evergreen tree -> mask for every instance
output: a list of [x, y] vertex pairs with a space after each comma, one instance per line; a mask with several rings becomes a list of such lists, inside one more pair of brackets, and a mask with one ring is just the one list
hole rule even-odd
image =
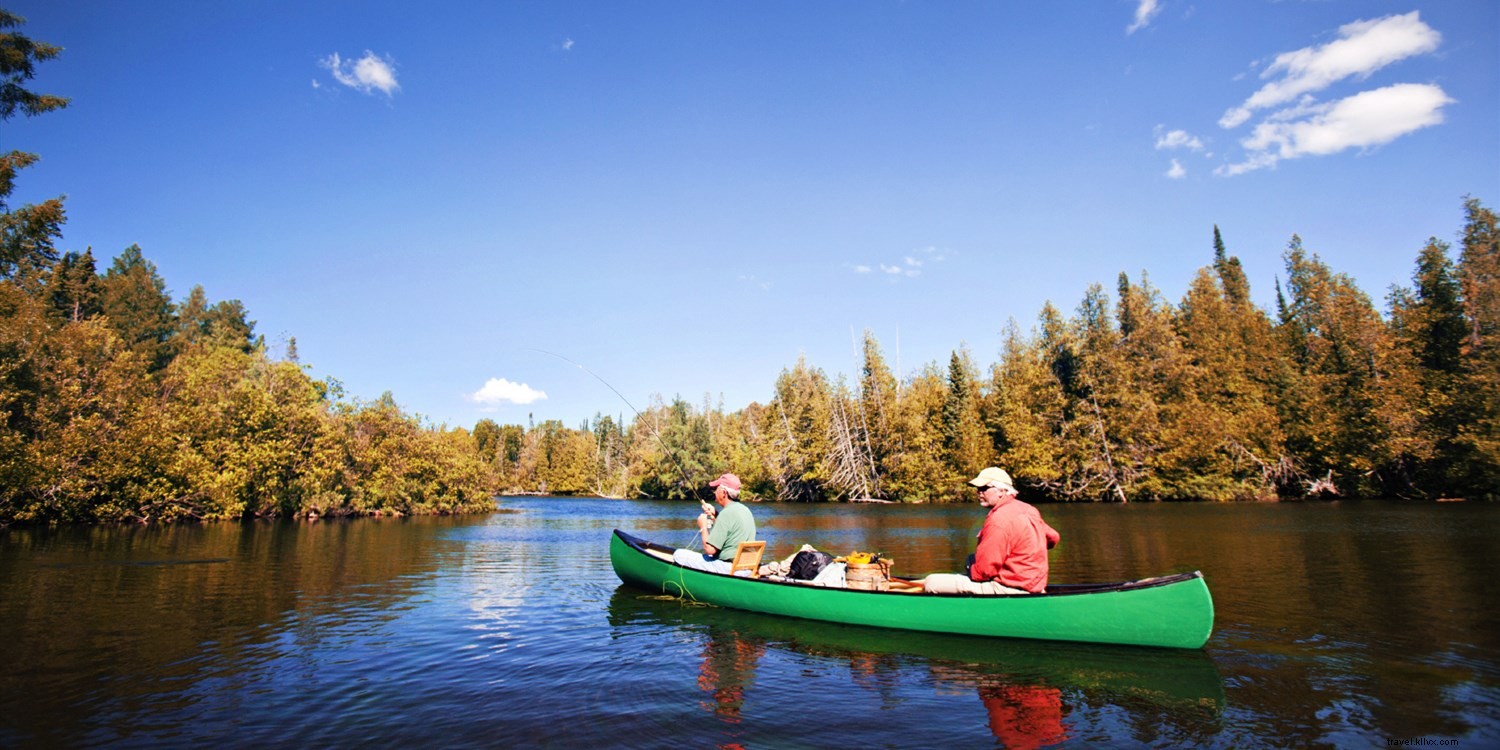
[[1466, 222], [1462, 235], [1462, 248], [1457, 272], [1462, 290], [1463, 305], [1468, 331], [1461, 353], [1463, 374], [1461, 380], [1463, 397], [1457, 405], [1457, 418], [1461, 425], [1459, 440], [1470, 454], [1465, 486], [1478, 495], [1493, 497], [1500, 486], [1500, 228], [1495, 212], [1471, 197], [1465, 201]]
[[781, 373], [776, 382], [774, 398], [766, 410], [761, 430], [767, 437], [769, 472], [778, 499], [805, 502], [823, 499], [829, 472], [827, 461], [832, 452], [830, 437], [833, 393], [828, 379], [820, 369], [810, 367], [802, 356], [794, 367]]
[[177, 328], [174, 309], [164, 281], [153, 264], [144, 258], [139, 247], [133, 244], [118, 256], [105, 276], [103, 284], [103, 312], [123, 342], [146, 363], [149, 371], [155, 372], [165, 367], [173, 354], [167, 340]]
[[1380, 416], [1387, 426], [1386, 465], [1381, 467], [1394, 493], [1447, 494], [1462, 484], [1468, 459], [1456, 441], [1462, 424], [1456, 420], [1455, 403], [1459, 396], [1463, 344], [1467, 331], [1455, 269], [1447, 255], [1448, 245], [1432, 237], [1419, 254], [1413, 278], [1414, 289], [1393, 289], [1390, 298], [1393, 344], [1390, 371], [1384, 383]]
[[1213, 266], [1218, 277], [1225, 297], [1231, 306], [1249, 305], [1249, 285], [1239, 259], [1228, 255], [1218, 225], [1213, 227], [1214, 262]]
[[872, 497], [888, 498], [889, 494], [883, 479], [893, 471], [896, 458], [904, 449], [896, 429], [899, 405], [898, 381], [886, 362], [879, 345], [872, 332], [866, 330], [863, 337], [858, 409], [859, 422], [865, 439], [865, 448], [872, 466], [869, 491]]
[[96, 316], [102, 311], [103, 284], [96, 270], [95, 260], [90, 249], [81, 254], [75, 253], [66, 253], [53, 268], [48, 283], [54, 308], [65, 320], [76, 322]]
[[1076, 421], [1073, 445], [1078, 463], [1074, 479], [1079, 495], [1096, 499], [1128, 500], [1127, 489], [1140, 473], [1140, 467], [1120, 452], [1121, 440], [1110, 427], [1131, 408], [1123, 403], [1127, 388], [1125, 367], [1121, 354], [1122, 339], [1112, 314], [1110, 301], [1100, 285], [1094, 284], [1087, 290], [1072, 325], [1076, 367], [1074, 416]]
[[1221, 277], [1200, 268], [1178, 308], [1174, 321], [1191, 370], [1182, 399], [1182, 432], [1190, 441], [1177, 463], [1177, 483], [1194, 488], [1186, 492], [1207, 499], [1256, 498], [1276, 495], [1279, 484], [1287, 482], [1289, 467], [1284, 461], [1283, 439], [1266, 366], [1279, 357], [1265, 313], [1247, 302], [1238, 305], [1227, 298]]
[[[961, 483], [973, 476], [993, 461], [992, 442], [983, 424], [981, 396], [976, 368], [967, 349], [952, 351], [948, 371], [946, 398], [942, 408], [942, 442], [945, 462], [948, 473], [943, 485], [956, 488], [956, 492], [966, 496]], [[954, 499], [967, 499], [956, 495]]]
[[[53, 243], [60, 235], [65, 216], [61, 197], [35, 205], [26, 205], [12, 211], [8, 204], [17, 171], [37, 162], [37, 155], [18, 151], [11, 151], [0, 156], [0, 279], [11, 278], [19, 274], [37, 284], [36, 277], [58, 259]], [[36, 63], [54, 59], [62, 48], [34, 40], [15, 30], [25, 23], [24, 18], [0, 9], [0, 121], [8, 120], [18, 113], [30, 118], [68, 105], [67, 98], [37, 93], [25, 87], [34, 76]]]
[[894, 429], [896, 442], [905, 449], [893, 457], [893, 464], [887, 476], [886, 486], [893, 496], [909, 502], [945, 501], [970, 498], [971, 493], [961, 495], [962, 487], [952, 485], [952, 471], [946, 462], [942, 429], [943, 411], [949, 400], [949, 385], [946, 370], [931, 362], [902, 386]]
[[1296, 379], [1281, 422], [1288, 427], [1288, 445], [1315, 478], [1321, 477], [1341, 493], [1378, 492], [1374, 471], [1385, 430], [1376, 417], [1377, 384], [1384, 347], [1388, 346], [1386, 327], [1366, 296], [1347, 275], [1334, 273], [1315, 255], [1308, 255], [1295, 235], [1285, 256], [1290, 294], [1282, 325], [1288, 350], [1297, 365]]
[[56, 58], [63, 50], [55, 45], [35, 41], [15, 30], [25, 23], [25, 19], [0, 8], [0, 121], [8, 120], [18, 112], [29, 117], [66, 107], [70, 100], [59, 96], [36, 93], [24, 87], [35, 76], [35, 64]]
[[34, 163], [38, 159], [35, 155], [18, 152], [0, 155], [0, 279], [16, 279], [34, 292], [40, 285], [42, 275], [58, 258], [55, 243], [61, 236], [66, 217], [62, 198], [54, 198], [35, 205], [26, 205], [10, 210], [7, 200], [13, 189], [15, 172]]
[[205, 315], [207, 334], [217, 345], [231, 346], [248, 353], [255, 345], [254, 327], [255, 321], [247, 319], [247, 312], [240, 300], [224, 300], [216, 303], [207, 309]]
[[176, 328], [171, 337], [173, 356], [179, 356], [189, 349], [204, 343], [208, 335], [208, 304], [205, 291], [201, 285], [194, 285], [187, 298], [175, 307]]
[[[1201, 437], [1189, 434], [1196, 423], [1197, 411], [1190, 394], [1195, 373], [1173, 322], [1173, 312], [1143, 273], [1140, 284], [1132, 284], [1124, 273], [1119, 278], [1120, 339], [1117, 351], [1108, 356], [1112, 361], [1111, 390], [1105, 396], [1109, 432], [1118, 448], [1112, 456], [1123, 485], [1114, 495], [1155, 499], [1174, 499], [1203, 492], [1182, 469], [1203, 448]], [[1124, 322], [1127, 318], [1132, 321], [1128, 329]]]
[[1064, 458], [1061, 441], [1067, 417], [1067, 396], [1040, 343], [1023, 337], [1013, 318], [1006, 327], [1001, 359], [993, 371], [992, 388], [995, 395], [995, 407], [990, 427], [999, 455], [999, 462], [1008, 468], [1016, 482], [1041, 488], [1060, 487], [1064, 466]]

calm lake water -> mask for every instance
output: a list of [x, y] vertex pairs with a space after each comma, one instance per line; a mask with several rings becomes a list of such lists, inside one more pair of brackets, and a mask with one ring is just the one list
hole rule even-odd
[[[0, 530], [0, 747], [539, 746], [813, 748], [1110, 746], [1387, 746], [1391, 740], [1422, 738], [1476, 748], [1500, 743], [1500, 506], [1471, 503], [1416, 505], [1390, 503], [1040, 506], [1064, 539], [1053, 555], [1053, 582], [1120, 580], [1201, 568], [1216, 600], [1216, 629], [1205, 650], [1178, 651], [933, 636], [786, 620], [663, 599], [622, 587], [608, 564], [607, 537], [617, 526], [657, 542], [686, 545], [697, 509], [691, 503], [508, 497], [488, 516], [164, 527]], [[806, 541], [831, 552], [878, 551], [895, 558], [898, 576], [954, 569], [971, 550], [982, 512], [977, 506], [753, 506], [771, 556], [784, 557]]]

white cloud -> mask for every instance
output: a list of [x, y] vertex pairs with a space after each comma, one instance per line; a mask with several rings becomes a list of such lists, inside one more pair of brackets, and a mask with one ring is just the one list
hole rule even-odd
[[470, 400], [491, 408], [498, 407], [501, 403], [528, 404], [548, 398], [545, 392], [533, 389], [524, 383], [514, 383], [503, 378], [491, 378], [477, 391], [469, 396]]
[[1195, 152], [1202, 152], [1205, 148], [1201, 139], [1188, 133], [1184, 130], [1179, 129], [1166, 132], [1164, 126], [1159, 125], [1154, 129], [1157, 139], [1155, 145], [1156, 150], [1186, 148]]
[[878, 262], [874, 264], [847, 264], [856, 274], [872, 274], [877, 271], [894, 281], [901, 278], [913, 278], [921, 275], [923, 267], [929, 264], [941, 262], [946, 258], [950, 251], [933, 246], [927, 246], [913, 251], [909, 254], [902, 257], [902, 261], [895, 263]]
[[363, 56], [357, 60], [343, 60], [337, 52], [320, 61], [321, 66], [329, 70], [335, 80], [339, 83], [367, 94], [378, 90], [390, 97], [400, 88], [395, 72], [395, 62], [388, 56], [382, 58], [367, 50]]
[[1417, 11], [1406, 14], [1352, 22], [1339, 28], [1337, 40], [1317, 47], [1308, 47], [1280, 54], [1260, 75], [1264, 79], [1280, 75], [1255, 92], [1243, 103], [1226, 111], [1219, 121], [1220, 126], [1227, 129], [1237, 127], [1250, 119], [1255, 111], [1281, 105], [1350, 77], [1366, 78], [1378, 70], [1409, 57], [1434, 51], [1441, 42], [1441, 35], [1421, 21]]
[[1220, 167], [1215, 173], [1230, 176], [1274, 165], [1281, 160], [1313, 155], [1328, 155], [1352, 148], [1368, 148], [1383, 145], [1403, 135], [1443, 122], [1442, 107], [1453, 102], [1439, 86], [1428, 84], [1398, 84], [1356, 94], [1331, 104], [1317, 105], [1305, 102], [1287, 112], [1289, 116], [1277, 116], [1257, 125], [1249, 136], [1241, 141], [1249, 155], [1244, 162]]
[[1171, 167], [1164, 175], [1172, 179], [1183, 179], [1186, 175], [1186, 171], [1176, 158], [1171, 159]]
[[561, 46], [563, 51], [571, 51], [575, 43], [570, 37], [564, 40]]
[[1150, 22], [1162, 9], [1157, 0], [1139, 0], [1132, 24], [1126, 28], [1127, 34], [1132, 34], [1136, 31], [1147, 26]]

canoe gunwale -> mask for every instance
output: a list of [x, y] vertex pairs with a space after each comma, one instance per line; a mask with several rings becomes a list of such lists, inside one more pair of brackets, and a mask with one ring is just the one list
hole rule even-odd
[[[1063, 584], [1049, 585], [1043, 593], [1032, 594], [981, 595], [962, 593], [947, 594], [923, 593], [923, 597], [1002, 599], [1038, 599], [1113, 592], [1134, 591], [1175, 584], [1203, 577], [1202, 571], [1192, 571], [1123, 582], [1080, 584]], [[809, 588], [806, 582], [740, 577], [682, 566], [674, 561], [663, 560], [650, 555], [646, 550], [653, 550], [671, 555], [676, 548], [649, 541], [615, 528], [614, 534], [629, 547], [663, 565], [727, 579], [731, 578], [748, 583], [801, 588]], [[913, 594], [900, 592], [822, 587], [816, 587], [824, 591], [866, 595], [880, 595], [907, 598]]]

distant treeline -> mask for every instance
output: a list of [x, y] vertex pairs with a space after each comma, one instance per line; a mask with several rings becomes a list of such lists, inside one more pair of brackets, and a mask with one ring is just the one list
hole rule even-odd
[[473, 430], [480, 450], [506, 489], [621, 496], [686, 497], [719, 472], [736, 471], [756, 497], [788, 501], [820, 501], [870, 497], [915, 502], [969, 499], [964, 480], [991, 463], [1009, 469], [1028, 496], [1067, 500], [1269, 499], [1314, 496], [1493, 497], [1500, 486], [1500, 241], [1494, 212], [1469, 198], [1456, 264], [1447, 243], [1433, 237], [1417, 254], [1412, 287], [1391, 289], [1383, 316], [1349, 276], [1332, 271], [1294, 235], [1284, 255], [1285, 277], [1277, 282], [1275, 312], [1253, 305], [1245, 273], [1214, 228], [1212, 264], [1199, 270], [1181, 301], [1171, 305], [1147, 282], [1120, 275], [1114, 298], [1096, 284], [1069, 318], [1048, 303], [1029, 333], [1010, 322], [998, 362], [982, 369], [965, 348], [903, 380], [890, 370], [875, 338], [866, 332], [859, 380], [850, 383], [800, 361], [779, 376], [772, 401], [725, 414], [722, 406], [658, 400], [629, 423], [606, 416], [575, 430], [553, 421], [529, 427], [482, 421]]
[[[0, 155], [0, 523], [56, 521], [163, 521], [253, 516], [395, 514], [487, 510], [493, 507], [494, 474], [478, 457], [470, 433], [427, 428], [399, 409], [388, 395], [372, 403], [346, 401], [336, 381], [314, 381], [298, 363], [293, 339], [283, 359], [272, 359], [238, 300], [210, 304], [199, 286], [175, 305], [154, 266], [132, 245], [101, 276], [91, 251], [61, 253], [55, 248], [66, 219], [62, 197], [12, 209], [8, 202], [17, 172], [35, 163], [38, 156], [14, 150]], [[68, 99], [27, 90], [36, 63], [55, 58], [61, 49], [20, 34], [23, 19], [0, 8], [0, 122], [17, 115], [34, 116], [65, 107]]]

